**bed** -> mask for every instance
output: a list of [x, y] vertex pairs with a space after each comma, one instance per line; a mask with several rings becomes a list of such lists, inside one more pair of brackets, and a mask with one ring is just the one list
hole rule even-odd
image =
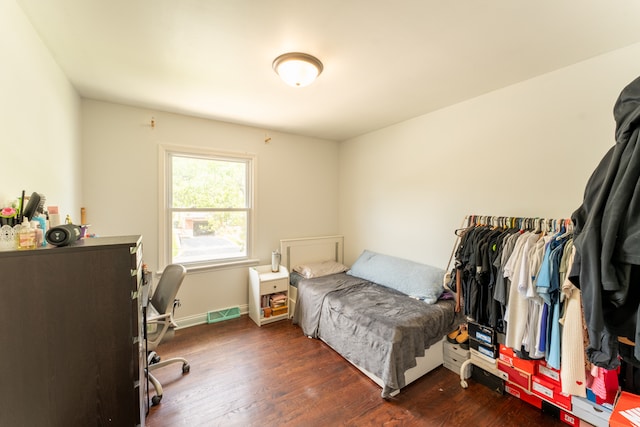
[[[281, 239], [282, 262], [292, 274], [293, 282], [290, 288], [290, 307], [293, 314], [293, 323], [299, 325], [305, 335], [323, 341], [382, 388], [382, 398], [394, 396], [404, 387], [443, 363], [443, 340], [445, 335], [457, 327], [463, 320], [455, 311], [454, 299], [441, 299], [443, 270], [369, 251], [365, 251], [348, 270], [309, 278], [295, 275], [295, 268], [302, 265], [341, 265], [343, 257], [343, 236], [329, 236], [306, 239]], [[417, 277], [435, 282], [432, 290], [423, 294], [412, 292], [411, 278]]]

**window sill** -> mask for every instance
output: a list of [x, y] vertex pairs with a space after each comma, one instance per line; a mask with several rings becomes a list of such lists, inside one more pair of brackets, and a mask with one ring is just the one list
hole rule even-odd
[[[223, 263], [207, 264], [192, 264], [194, 265], [184, 264], [184, 265], [187, 270], [187, 273], [200, 273], [219, 270], [223, 270], [241, 268], [259, 265], [259, 259], [247, 259], [240, 261], [232, 261]], [[162, 271], [155, 273], [159, 278], [162, 274]]]

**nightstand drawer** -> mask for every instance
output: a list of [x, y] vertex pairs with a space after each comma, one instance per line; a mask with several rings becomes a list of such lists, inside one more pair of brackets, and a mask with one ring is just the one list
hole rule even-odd
[[276, 292], [287, 291], [289, 283], [287, 278], [282, 278], [284, 279], [279, 279], [260, 283], [260, 292], [262, 295]]

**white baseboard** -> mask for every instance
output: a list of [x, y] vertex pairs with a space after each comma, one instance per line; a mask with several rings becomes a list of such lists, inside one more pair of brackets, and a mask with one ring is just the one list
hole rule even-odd
[[[197, 314], [190, 316], [174, 319], [178, 326], [176, 330], [207, 323], [208, 316], [206, 311], [205, 313]], [[241, 316], [248, 313], [248, 306], [247, 304], [239, 306]]]

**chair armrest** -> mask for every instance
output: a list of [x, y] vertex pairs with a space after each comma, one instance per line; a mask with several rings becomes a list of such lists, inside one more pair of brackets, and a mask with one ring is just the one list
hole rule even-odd
[[164, 313], [166, 314], [161, 314], [150, 316], [152, 317], [147, 317], [147, 325], [161, 325], [165, 329], [169, 327], [176, 328], [179, 326], [175, 322], [171, 313]]
[[162, 323], [163, 320], [167, 318], [169, 318], [172, 316], [171, 315], [166, 313], [164, 314], [160, 314], [154, 315], [147, 317], [147, 323]]

